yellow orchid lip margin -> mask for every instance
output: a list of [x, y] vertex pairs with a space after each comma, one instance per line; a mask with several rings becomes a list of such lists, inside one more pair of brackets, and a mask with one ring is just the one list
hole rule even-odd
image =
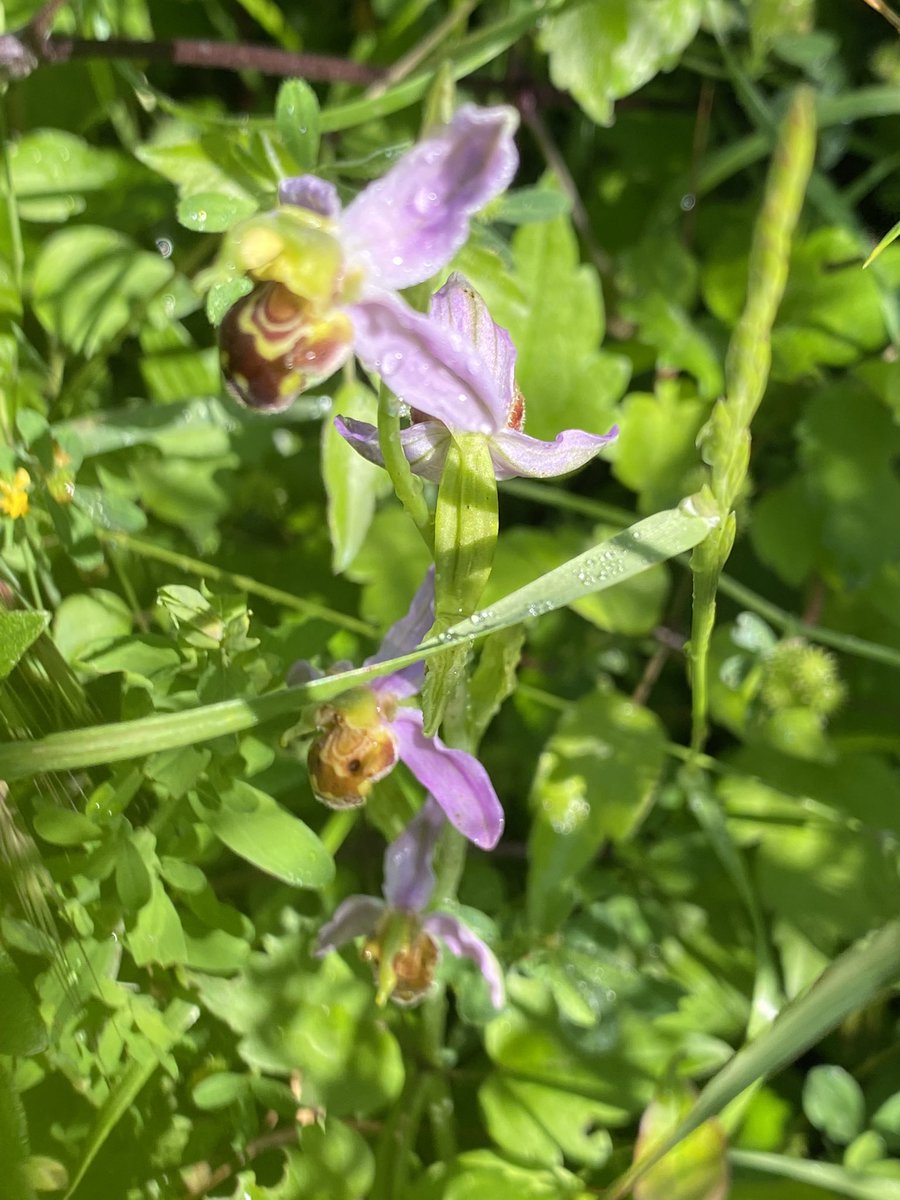
[[18, 468], [14, 474], [12, 482], [0, 479], [0, 512], [13, 520], [26, 516], [29, 510], [29, 494], [32, 482], [29, 472], [24, 468]]

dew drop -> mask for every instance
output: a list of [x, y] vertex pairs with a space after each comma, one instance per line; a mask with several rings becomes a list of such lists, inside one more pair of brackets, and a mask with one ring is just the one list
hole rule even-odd
[[169, 258], [173, 251], [173, 243], [167, 238], [162, 237], [156, 239], [155, 243], [158, 251], [163, 258]]

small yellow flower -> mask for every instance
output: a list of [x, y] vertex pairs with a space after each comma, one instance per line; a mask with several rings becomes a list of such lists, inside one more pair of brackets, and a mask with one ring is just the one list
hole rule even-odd
[[29, 510], [29, 502], [28, 495], [31, 485], [31, 479], [29, 473], [23, 468], [19, 468], [15, 473], [12, 483], [0, 479], [0, 511], [13, 519], [25, 516]]

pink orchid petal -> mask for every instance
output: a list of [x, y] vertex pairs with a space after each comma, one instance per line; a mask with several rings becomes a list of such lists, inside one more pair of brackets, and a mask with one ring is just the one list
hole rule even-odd
[[421, 809], [397, 838], [387, 847], [384, 857], [384, 897], [390, 907], [409, 912], [420, 912], [425, 908], [433, 893], [435, 882], [432, 860], [439, 836], [446, 824], [444, 813], [430, 794]]
[[[413, 473], [434, 482], [439, 482], [443, 469], [451, 436], [446, 426], [439, 422], [430, 420], [416, 423], [401, 431], [400, 438], [402, 447]], [[378, 439], [378, 432], [375, 426], [355, 419], [338, 416], [334, 420], [335, 428], [364, 459], [380, 466], [384, 465]]]
[[562, 475], [577, 469], [591, 460], [618, 435], [618, 427], [614, 427], [607, 435], [595, 435], [579, 430], [568, 430], [559, 434], [553, 442], [545, 442], [513, 430], [503, 430], [493, 435], [490, 440], [491, 455], [497, 479], [502, 480], [520, 476], [546, 478]]
[[413, 310], [398, 297], [388, 292], [370, 292], [346, 308], [353, 324], [356, 353], [366, 368], [382, 377], [398, 398], [414, 409], [443, 423], [452, 431], [489, 433], [504, 425], [506, 406], [475, 347], [461, 334], [440, 325], [430, 317]]
[[[412, 602], [407, 614], [388, 630], [377, 653], [366, 659], [364, 665], [368, 666], [404, 654], [418, 646], [434, 623], [434, 568], [430, 567]], [[372, 691], [399, 699], [409, 698], [421, 690], [424, 677], [424, 662], [419, 662], [371, 682]]]
[[455, 115], [450, 124], [414, 146], [386, 175], [370, 184], [349, 206], [342, 221], [341, 234], [349, 266], [361, 269], [367, 279], [381, 287], [400, 290], [427, 279], [448, 262], [466, 240], [471, 216], [507, 187], [516, 170], [518, 158], [512, 137], [519, 119], [514, 110], [504, 107], [482, 108], [466, 104]]
[[497, 428], [505, 427], [505, 414], [514, 403], [516, 395], [515, 371], [516, 351], [508, 331], [495, 323], [483, 299], [460, 273], [454, 271], [443, 286], [431, 299], [430, 315], [445, 327], [455, 330], [476, 348], [492, 378], [496, 389], [504, 405], [503, 418]]
[[449, 748], [436, 736], [426, 737], [423, 732], [423, 719], [420, 711], [410, 708], [400, 708], [392, 724], [401, 757], [416, 778], [430, 791], [450, 822], [479, 848], [489, 850], [497, 844], [502, 833], [504, 822], [503, 810], [486, 770], [477, 758], [465, 751]]
[[505, 1002], [505, 985], [503, 972], [499, 962], [488, 946], [470, 929], [455, 916], [444, 912], [435, 912], [427, 916], [423, 922], [423, 929], [430, 934], [439, 937], [455, 957], [469, 959], [475, 963], [488, 985], [491, 1001], [495, 1009], [503, 1009]]
[[280, 180], [278, 191], [279, 204], [304, 208], [329, 218], [337, 218], [341, 211], [341, 204], [336, 187], [331, 183], [314, 175], [301, 175]]
[[329, 921], [323, 924], [319, 930], [313, 952], [316, 957], [320, 957], [359, 936], [372, 933], [385, 909], [384, 902], [374, 897], [363, 895], [352, 895], [341, 903]]

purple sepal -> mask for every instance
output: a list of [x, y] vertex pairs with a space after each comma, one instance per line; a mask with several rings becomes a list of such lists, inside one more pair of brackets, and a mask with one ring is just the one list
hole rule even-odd
[[313, 952], [316, 957], [321, 957], [347, 942], [359, 936], [371, 934], [375, 929], [380, 918], [385, 910], [385, 904], [377, 898], [364, 895], [351, 895], [340, 904], [331, 918], [319, 930]]
[[[377, 653], [366, 659], [364, 665], [368, 666], [406, 653], [416, 648], [434, 624], [434, 569], [432, 565], [428, 570], [412, 601], [409, 611], [388, 630]], [[421, 690], [424, 677], [424, 662], [418, 662], [395, 673], [375, 680], [370, 684], [373, 691], [400, 699], [409, 698]]]
[[432, 859], [439, 836], [446, 823], [443, 811], [430, 794], [421, 809], [399, 836], [387, 847], [384, 857], [384, 874], [383, 893], [389, 906], [408, 912], [421, 912], [431, 897], [435, 884]]
[[360, 268], [365, 276], [380, 287], [402, 289], [427, 279], [447, 263], [466, 240], [470, 217], [507, 186], [515, 172], [518, 160], [513, 137], [519, 118], [513, 109], [505, 107], [483, 108], [465, 104], [455, 115], [450, 124], [413, 147], [385, 176], [369, 185], [346, 209], [342, 222], [342, 240], [351, 266]]
[[279, 204], [290, 205], [307, 209], [328, 218], [335, 219], [340, 215], [342, 207], [337, 190], [333, 184], [317, 176], [309, 174], [281, 179], [278, 189]]
[[545, 442], [514, 430], [505, 429], [497, 432], [490, 438], [490, 450], [497, 480], [503, 480], [518, 477], [548, 478], [566, 474], [583, 466], [618, 436], [618, 426], [605, 435], [595, 435], [579, 430], [562, 431], [552, 442]]
[[370, 292], [347, 309], [353, 323], [356, 353], [367, 369], [381, 377], [400, 400], [415, 409], [459, 431], [489, 433], [505, 423], [506, 406], [475, 347], [456, 331], [442, 326], [425, 314], [415, 312], [390, 292]]
[[[440, 481], [450, 441], [450, 434], [447, 426], [437, 421], [425, 421], [416, 423], [400, 432], [401, 445], [413, 473], [434, 482]], [[335, 428], [361, 456], [378, 466], [384, 466], [376, 427], [368, 423], [351, 418], [334, 417]]]
[[504, 822], [503, 810], [486, 770], [477, 758], [464, 751], [446, 747], [438, 736], [426, 737], [423, 731], [423, 718], [420, 711], [410, 708], [399, 708], [392, 724], [401, 757], [415, 777], [430, 791], [450, 822], [468, 839], [481, 849], [490, 850], [496, 845], [502, 833]]
[[454, 956], [469, 959], [475, 963], [488, 985], [492, 1005], [496, 1009], [503, 1009], [505, 1002], [505, 986], [503, 972], [497, 959], [486, 943], [456, 917], [446, 912], [436, 912], [425, 916], [422, 928], [430, 934], [441, 939]]
[[494, 321], [483, 299], [462, 274], [454, 271], [444, 285], [431, 299], [430, 315], [442, 325], [456, 331], [475, 347], [494, 381], [494, 385], [503, 407], [495, 414], [498, 419], [496, 428], [502, 428], [506, 422], [506, 413], [513, 402], [516, 392], [515, 374], [516, 350], [508, 331]]

